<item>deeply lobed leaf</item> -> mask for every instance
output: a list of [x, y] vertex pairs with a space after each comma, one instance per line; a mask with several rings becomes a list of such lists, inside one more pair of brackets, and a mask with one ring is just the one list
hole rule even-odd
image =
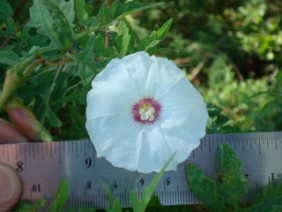
[[187, 164], [186, 167], [186, 176], [191, 189], [198, 199], [204, 203], [204, 204], [213, 209], [216, 211], [223, 211], [224, 207], [224, 203], [223, 199], [220, 195], [215, 181], [213, 180], [208, 179], [203, 172], [203, 171], [196, 167], [195, 165], [191, 164]]
[[58, 48], [62, 50], [64, 48], [54, 28], [53, 29], [54, 21], [50, 13], [44, 4], [44, 0], [35, 0], [30, 10], [30, 15], [31, 19], [29, 23], [28, 22], [28, 26], [37, 28], [39, 33], [46, 36], [50, 38], [50, 39], [57, 47]]
[[247, 193], [247, 180], [243, 171], [241, 167], [241, 163], [239, 159], [236, 155], [233, 149], [226, 143], [224, 143], [222, 147], [222, 151], [220, 164], [220, 168], [222, 172], [222, 182], [220, 185], [220, 189], [227, 202], [234, 210], [237, 210], [239, 203], [240, 200], [243, 195]]

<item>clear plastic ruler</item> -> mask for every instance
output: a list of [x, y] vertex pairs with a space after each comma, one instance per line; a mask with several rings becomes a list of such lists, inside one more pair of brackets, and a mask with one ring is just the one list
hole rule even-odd
[[[23, 192], [22, 199], [27, 200], [32, 202], [37, 199], [43, 197], [52, 200], [57, 191], [60, 179], [65, 178], [68, 182], [70, 190], [70, 195], [67, 205], [76, 208], [86, 207], [105, 208], [108, 202], [104, 192], [104, 186], [107, 186], [115, 197], [119, 199], [124, 207], [130, 206], [129, 197], [131, 191], [136, 191], [138, 196], [142, 198], [143, 189], [148, 185], [155, 174], [142, 174], [135, 172], [130, 172], [123, 169], [113, 167], [109, 162], [102, 158], [97, 159], [94, 147], [90, 141], [61, 141], [63, 142], [41, 143], [11, 144], [0, 145], [0, 161], [7, 164], [17, 171], [21, 178], [23, 183]], [[223, 142], [227, 142], [233, 147], [236, 152], [237, 156], [241, 159], [243, 168], [248, 180], [249, 191], [244, 200], [252, 200], [255, 194], [264, 186], [275, 180], [282, 178], [282, 132], [267, 132], [263, 133], [213, 134], [207, 135], [201, 140], [201, 144], [193, 151], [188, 160], [178, 166], [177, 171], [166, 171], [155, 192], [163, 205], [177, 205], [198, 204], [199, 202], [193, 195], [188, 186], [186, 180], [184, 167], [187, 162], [195, 164], [205, 172], [209, 178], [217, 179], [217, 175], [215, 167], [215, 155], [219, 147]]]

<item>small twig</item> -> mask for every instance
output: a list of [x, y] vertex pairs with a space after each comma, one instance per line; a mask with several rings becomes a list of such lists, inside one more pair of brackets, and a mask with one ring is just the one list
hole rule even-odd
[[40, 59], [33, 61], [23, 72], [23, 76], [25, 77], [31, 73], [31, 72], [37, 65], [41, 64], [46, 60], [44, 59]]
[[108, 8], [111, 7], [111, 1], [110, 0], [106, 0], [106, 5]]
[[58, 61], [59, 62], [53, 63], [51, 62], [46, 60], [45, 63], [47, 65], [51, 66], [55, 66], [55, 67], [63, 65], [67, 60], [66, 56], [65, 58], [64, 56], [63, 59]]
[[[244, 81], [244, 78], [240, 70], [234, 62], [227, 56], [228, 57], [226, 57], [229, 62], [232, 66], [235, 71], [236, 74], [238, 79], [240, 80], [238, 81]], [[221, 39], [219, 39], [215, 46], [217, 51], [220, 52], [222, 51], [219, 49], [220, 45], [222, 45], [226, 40], [228, 36], [226, 35], [228, 34], [224, 35]]]
[[201, 62], [197, 64], [197, 65], [192, 71], [190, 77], [191, 75], [191, 79], [189, 80], [193, 81], [194, 79], [200, 72], [204, 66], [206, 61], [201, 61]]
[[244, 81], [244, 78], [239, 69], [235, 63], [231, 63], [234, 69], [239, 80], [240, 81]]
[[109, 45], [109, 35], [108, 34], [109, 30], [106, 26], [105, 33], [105, 47], [107, 48]]
[[[105, 47], [107, 48], [109, 45], [109, 37], [108, 33], [109, 31], [108, 27], [106, 27], [105, 32]], [[106, 0], [106, 5], [109, 9], [111, 6], [111, 1], [110, 0]]]
[[26, 3], [26, 0], [21, 0], [17, 7], [15, 8], [12, 18], [15, 19], [19, 16], [20, 12], [20, 10], [21, 12]]
[[240, 70], [236, 64], [228, 57], [226, 57], [229, 62], [232, 66], [236, 74], [238, 79], [240, 80], [238, 81], [242, 81], [240, 82], [244, 81], [244, 78]]
[[17, 32], [21, 30], [21, 28], [29, 22], [30, 18], [27, 18], [11, 35], [9, 35], [9, 37], [1, 44], [0, 49], [4, 47], [14, 36]]

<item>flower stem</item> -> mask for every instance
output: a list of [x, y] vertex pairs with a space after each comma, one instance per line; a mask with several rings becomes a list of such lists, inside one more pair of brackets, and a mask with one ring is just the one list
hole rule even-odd
[[6, 102], [10, 96], [16, 89], [20, 83], [22, 79], [21, 78], [18, 74], [14, 73], [15, 72], [11, 69], [10, 69], [8, 70], [7, 70], [5, 79], [2, 92], [1, 91], [0, 100], [0, 109], [4, 107], [3, 106]]
[[23, 81], [38, 65], [42, 64], [45, 60], [43, 59], [38, 59], [34, 61], [24, 69], [21, 67], [26, 67], [24, 66], [31, 62], [29, 61], [34, 57], [30, 57], [16, 66], [15, 65], [14, 69], [9, 69], [6, 71], [6, 75], [3, 87], [3, 89], [0, 96], [0, 110], [4, 105], [13, 93]]
[[38, 59], [34, 61], [28, 66], [28, 67], [24, 69], [23, 73], [22, 73], [24, 78], [28, 76], [37, 66], [43, 63], [44, 63], [45, 59]]

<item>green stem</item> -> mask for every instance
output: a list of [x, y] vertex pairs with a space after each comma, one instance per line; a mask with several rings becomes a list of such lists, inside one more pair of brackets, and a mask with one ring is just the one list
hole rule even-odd
[[18, 86], [18, 83], [19, 85], [21, 81], [21, 77], [19, 75], [15, 74], [13, 70], [9, 69], [10, 70], [7, 70], [5, 79], [2, 92], [1, 91], [0, 100], [0, 109], [2, 109], [4, 105], [9, 98], [11, 94], [15, 91]]
[[[5, 79], [2, 92], [1, 91], [0, 100], [0, 110], [4, 105], [12, 94], [19, 86], [24, 80], [36, 67], [44, 62], [44, 59], [38, 59], [34, 61], [29, 65], [28, 64], [30, 63], [33, 58], [33, 56], [32, 56], [19, 64], [12, 69], [7, 70]], [[23, 71], [23, 69], [27, 64], [28, 66], [26, 67]]]
[[25, 79], [38, 65], [39, 65], [43, 63], [44, 63], [45, 60], [43, 59], [39, 59], [37, 60], [36, 60], [30, 64], [27, 68], [25, 68], [22, 74]]
[[[63, 66], [61, 66], [63, 65], [59, 66], [54, 77], [51, 85], [46, 97], [46, 102], [49, 103], [51, 96], [52, 93], [56, 85], [57, 79], [59, 75], [59, 74], [61, 71]], [[45, 106], [44, 114], [43, 116], [42, 123], [44, 123], [46, 116], [46, 114], [47, 110]]]

